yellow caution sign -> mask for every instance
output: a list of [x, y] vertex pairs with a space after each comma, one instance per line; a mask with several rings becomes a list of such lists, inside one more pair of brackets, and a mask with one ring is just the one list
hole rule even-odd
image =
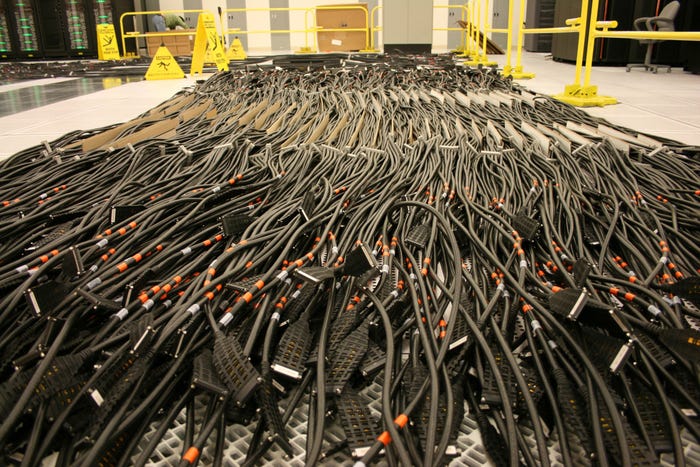
[[145, 77], [148, 80], [180, 79], [185, 77], [185, 74], [167, 47], [161, 45], [158, 49], [150, 65]]
[[116, 38], [116, 33], [112, 24], [99, 24], [97, 28], [98, 56], [98, 60], [119, 60], [120, 56]]
[[219, 71], [228, 71], [228, 61], [226, 57], [225, 51], [217, 32], [214, 17], [211, 13], [201, 13], [198, 19], [190, 75], [198, 74], [202, 74], [206, 55], [208, 49], [216, 66]]
[[247, 57], [246, 53], [240, 40], [238, 37], [235, 37], [231, 45], [228, 50], [227, 55], [226, 54], [228, 60], [245, 60]]

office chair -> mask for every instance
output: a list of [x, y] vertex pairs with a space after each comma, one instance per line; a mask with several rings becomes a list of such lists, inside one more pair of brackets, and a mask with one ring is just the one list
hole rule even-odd
[[[662, 10], [658, 16], [652, 17], [643, 17], [635, 19], [634, 24], [635, 29], [641, 31], [653, 31], [656, 26], [656, 31], [675, 31], [674, 20], [680, 7], [680, 1], [674, 0], [666, 5]], [[627, 73], [633, 68], [643, 68], [646, 70], [650, 70], [654, 73], [657, 73], [659, 67], [666, 67], [668, 72], [672, 71], [670, 65], [661, 65], [651, 64], [652, 53], [654, 44], [662, 41], [661, 40], [648, 39], [650, 40], [639, 40], [640, 44], [646, 44], [647, 47], [644, 64], [627, 64], [626, 69]]]

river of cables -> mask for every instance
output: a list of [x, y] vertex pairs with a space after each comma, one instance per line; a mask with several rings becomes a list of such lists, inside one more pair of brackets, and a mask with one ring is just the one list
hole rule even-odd
[[698, 465], [700, 461], [700, 283], [700, 149], [615, 126], [548, 97], [529, 92], [491, 70], [403, 60], [314, 70], [263, 68], [217, 73], [130, 122], [89, 131], [76, 131], [16, 154], [0, 165], [0, 464], [21, 466], [232, 465], [498, 465]]

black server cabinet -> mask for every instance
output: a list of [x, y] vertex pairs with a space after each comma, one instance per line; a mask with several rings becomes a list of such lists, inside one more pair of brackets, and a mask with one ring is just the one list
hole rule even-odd
[[[655, 16], [670, 0], [659, 1], [655, 0], [608, 0], [599, 4], [598, 20], [616, 20], [618, 24], [617, 30], [633, 30], [634, 18]], [[624, 65], [628, 63], [643, 63], [646, 49], [639, 41], [630, 39], [610, 39], [602, 38], [596, 40], [593, 64]], [[676, 41], [665, 41], [655, 45], [652, 62], [677, 66], [687, 63], [694, 47], [692, 43]], [[567, 61], [575, 61], [578, 41], [578, 34], [555, 34], [552, 41], [552, 52], [554, 60]], [[681, 2], [681, 6], [675, 20], [676, 30], [695, 31], [699, 29], [698, 20], [693, 20], [693, 11], [700, 9], [700, 0], [686, 0]], [[557, 0], [555, 10], [555, 24], [560, 25], [568, 18], [580, 16], [580, 0]]]
[[[618, 24], [617, 30], [629, 30], [633, 29], [637, 0], [608, 0], [600, 3], [597, 18], [601, 20], [616, 20]], [[623, 39], [608, 39], [602, 38], [596, 40], [593, 58], [593, 62], [599, 64], [627, 64], [629, 59], [630, 41]], [[552, 41], [552, 53], [555, 60], [572, 62], [576, 60], [576, 55], [578, 44], [578, 34], [554, 34]], [[581, 0], [557, 0], [555, 10], [555, 24], [559, 26], [563, 25], [566, 19], [580, 16]]]
[[3, 21], [0, 26], [4, 30], [0, 34], [4, 43], [1, 48], [0, 58], [40, 58], [42, 53], [38, 39], [38, 31], [36, 11], [31, 0], [3, 0], [0, 4], [3, 14]]
[[[525, 22], [527, 28], [542, 28], [555, 26], [554, 21], [555, 0], [528, 0]], [[526, 34], [524, 37], [524, 46], [525, 50], [533, 52], [551, 52], [552, 46], [552, 34]], [[564, 23], [556, 25], [561, 27]]]
[[[121, 53], [121, 33], [118, 19], [123, 12], [134, 11], [134, 2], [122, 0], [0, 0], [0, 59], [19, 58], [68, 58], [97, 57], [96, 25], [105, 23], [114, 24]], [[134, 28], [130, 26], [127, 31]]]
[[10, 29], [10, 15], [6, 8], [6, 0], [0, 0], [0, 59], [14, 58], [15, 54], [15, 46], [12, 39]]

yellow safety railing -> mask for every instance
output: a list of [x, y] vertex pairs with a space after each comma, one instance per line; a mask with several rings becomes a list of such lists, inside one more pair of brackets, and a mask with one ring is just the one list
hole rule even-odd
[[[378, 52], [374, 49], [372, 29], [370, 25], [370, 15], [367, 9], [360, 5], [344, 5], [340, 6], [323, 6], [307, 8], [299, 7], [239, 8], [220, 9], [220, 19], [222, 30], [227, 43], [232, 35], [271, 34], [304, 33], [304, 46], [296, 52], [303, 53], [318, 53], [317, 36], [318, 31], [331, 32], [365, 32], [365, 47], [361, 52]], [[225, 24], [225, 16], [229, 13], [268, 12], [280, 12], [278, 11], [297, 12], [304, 12], [304, 29], [265, 29], [247, 30], [239, 28], [228, 28]], [[365, 26], [361, 28], [325, 28], [317, 26], [315, 13], [319, 10], [347, 10], [349, 9], [361, 10], [365, 17]], [[309, 43], [309, 34], [313, 36], [313, 47]]]
[[[577, 57], [575, 83], [565, 86], [564, 92], [553, 97], [576, 106], [602, 106], [618, 103], [614, 97], [597, 95], [597, 86], [591, 85], [591, 77], [595, 40], [599, 38], [637, 39], [692, 41], [700, 41], [700, 31], [609, 31], [617, 26], [617, 21], [597, 21], [597, 14], [600, 0], [592, 0], [590, 7], [590, 19], [581, 23], [587, 23], [588, 35], [586, 39], [584, 27], [580, 32]], [[583, 61], [584, 40], [587, 40], [587, 45], [583, 83], [581, 85], [581, 72]], [[588, 0], [582, 0], [582, 11], [581, 18], [588, 18]]]
[[[371, 37], [369, 12], [365, 6], [347, 4], [345, 5], [318, 6], [310, 9], [316, 12], [320, 10], [323, 11], [344, 10], [359, 10], [364, 13], [365, 23], [365, 28], [330, 28], [320, 27], [315, 24], [314, 30], [317, 32], [365, 32], [365, 48], [359, 51], [367, 53], [379, 52], [373, 49], [371, 42]], [[313, 18], [317, 18], [315, 14]]]
[[[311, 52], [312, 50], [309, 46], [308, 34], [314, 30], [309, 26], [308, 15], [310, 8], [298, 7], [271, 7], [269, 8], [233, 8], [220, 10], [220, 20], [221, 26], [226, 43], [230, 43], [230, 35], [237, 35], [266, 34], [293, 33], [303, 33], [305, 46], [300, 50], [303, 52]], [[278, 11], [297, 12], [303, 12], [304, 16], [304, 29], [272, 29], [264, 30], [260, 29], [252, 30], [244, 30], [240, 28], [230, 28], [224, 23], [227, 13], [267, 12], [280, 12]]]
[[[474, 30], [474, 42], [475, 48], [473, 52], [476, 55], [470, 60], [464, 63], [467, 65], [476, 66], [491, 66], [496, 65], [496, 62], [489, 60], [487, 53], [488, 38], [486, 32], [489, 27], [488, 20], [489, 3], [488, 0], [484, 0], [482, 1], [476, 1], [476, 15], [475, 13], [476, 22]], [[479, 47], [479, 36], [481, 33], [482, 45]]]
[[[516, 64], [514, 68], [511, 65], [512, 33], [512, 28], [508, 28], [509, 42], [506, 58], [506, 64], [503, 70], [503, 76], [511, 76], [515, 79], [528, 79], [533, 78], [536, 74], [523, 71], [522, 60], [522, 53], [524, 38], [524, 34], [544, 34], [567, 33], [574, 33], [585, 34], [586, 23], [578, 18], [570, 19], [566, 21], [567, 26], [542, 28], [526, 28], [524, 20], [526, 0], [520, 0], [519, 11], [519, 15], [521, 22], [519, 29], [516, 50]], [[512, 0], [509, 4], [509, 25], [513, 9]], [[583, 10], [584, 6], [582, 4], [582, 10], [581, 17], [584, 16]]]
[[[138, 38], [145, 37], [189, 36], [194, 35], [192, 30], [176, 30], [145, 32], [138, 31], [130, 31], [122, 34], [122, 50], [126, 51], [126, 39], [133, 39], [137, 42], [136, 47], [138, 56]], [[151, 16], [164, 14], [193, 13], [212, 13], [207, 10], [197, 9], [199, 10], [158, 10], [150, 11], [126, 12], [121, 15], [119, 20], [121, 31], [125, 31], [124, 26], [124, 19], [128, 17]], [[134, 27], [136, 27], [136, 22], [134, 22]]]
[[470, 41], [472, 26], [472, 22], [469, 18], [469, 10], [467, 5], [433, 5], [433, 9], [444, 9], [448, 10], [453, 9], [459, 9], [461, 13], [460, 18], [463, 23], [467, 23], [468, 27], [466, 29], [461, 27], [433, 28], [433, 31], [461, 31], [460, 45], [456, 51], [460, 54], [457, 56], [467, 57], [472, 53]]

